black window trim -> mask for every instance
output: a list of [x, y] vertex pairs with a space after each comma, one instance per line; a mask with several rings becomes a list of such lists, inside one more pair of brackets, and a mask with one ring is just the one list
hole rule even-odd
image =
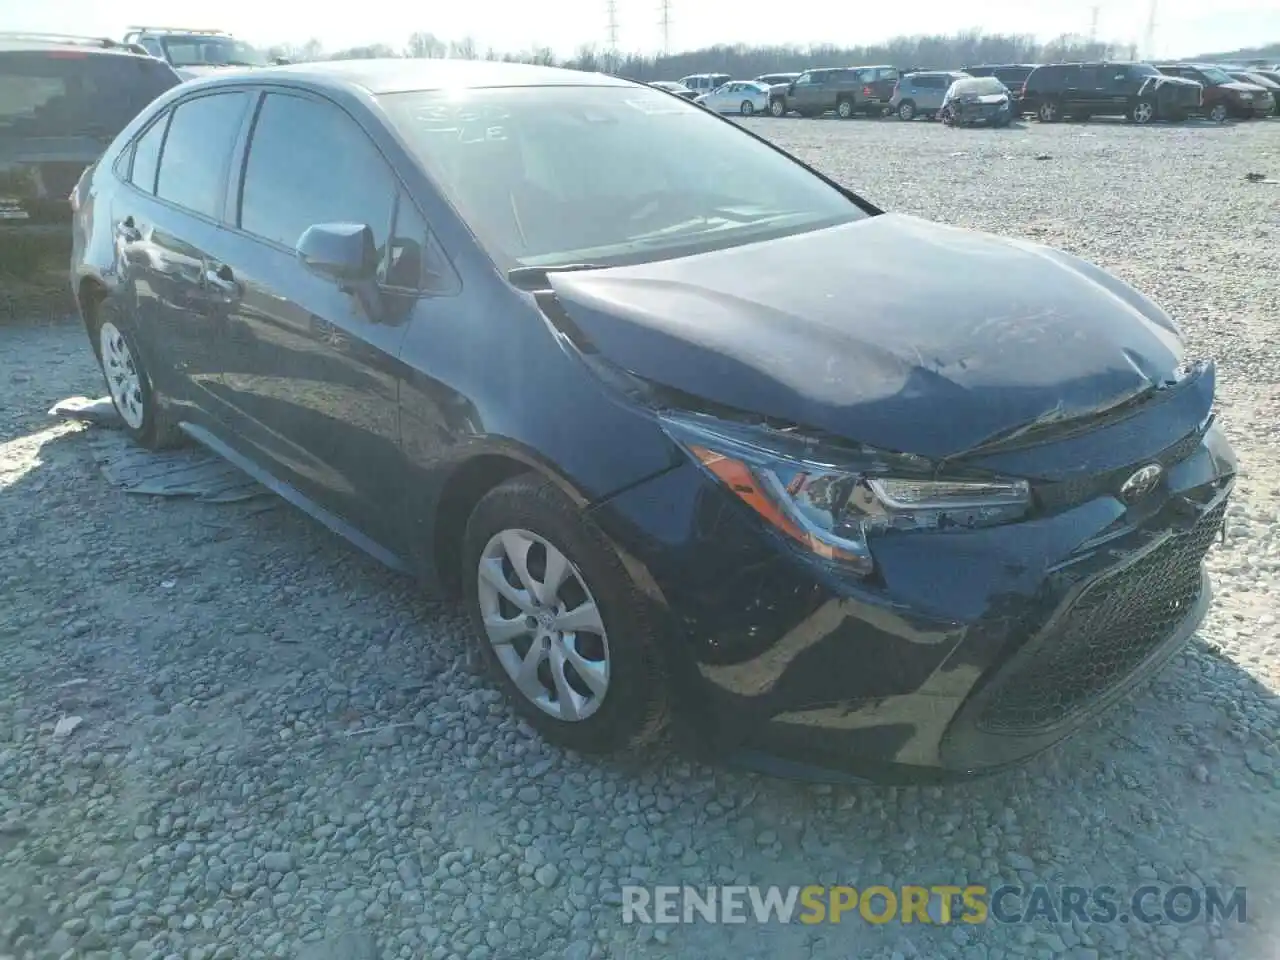
[[[272, 83], [260, 83], [247, 88], [257, 96], [257, 102], [251, 105], [246, 123], [233, 148], [227, 184], [227, 215], [222, 226], [236, 235], [292, 255], [296, 254], [294, 248], [244, 229], [241, 225], [244, 185], [249, 155], [261, 110], [267, 97], [272, 94], [291, 96], [327, 105], [340, 111], [359, 129], [382, 162], [388, 174], [393, 194], [386, 245], [377, 271], [384, 277], [390, 267], [391, 241], [394, 237], [402, 199], [407, 199], [427, 228], [428, 236], [445, 259], [452, 276], [448, 291], [424, 289], [420, 270], [419, 288], [415, 290], [379, 282], [379, 288], [398, 295], [435, 298], [455, 296], [461, 293], [462, 282], [453, 260], [432, 228], [428, 218], [384, 152], [360, 121], [339, 103], [308, 88]], [[425, 266], [427, 243], [424, 237], [423, 253]]]

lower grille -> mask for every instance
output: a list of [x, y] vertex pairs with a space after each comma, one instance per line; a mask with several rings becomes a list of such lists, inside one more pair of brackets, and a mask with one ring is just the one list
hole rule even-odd
[[1203, 515], [1192, 530], [1171, 538], [1135, 562], [1090, 584], [1052, 621], [1044, 633], [1030, 641], [1034, 645], [997, 684], [976, 722], [980, 730], [1001, 734], [1031, 734], [1067, 720], [1133, 673], [1185, 618], [1200, 596], [1202, 560], [1222, 526], [1226, 507], [1225, 500]]

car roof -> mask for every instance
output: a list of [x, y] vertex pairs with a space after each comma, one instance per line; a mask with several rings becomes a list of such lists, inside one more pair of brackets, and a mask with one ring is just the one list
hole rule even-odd
[[313, 62], [260, 68], [227, 76], [213, 76], [189, 82], [183, 86], [261, 83], [284, 80], [308, 82], [322, 86], [359, 87], [373, 95], [436, 89], [470, 89], [490, 87], [581, 86], [637, 86], [635, 82], [604, 74], [538, 65], [500, 62], [418, 58], [390, 58]]
[[129, 49], [126, 44], [105, 38], [87, 37], [83, 38], [53, 39], [30, 36], [6, 36], [0, 33], [0, 53], [9, 52], [45, 52], [118, 55], [130, 57], [139, 57], [144, 55]]

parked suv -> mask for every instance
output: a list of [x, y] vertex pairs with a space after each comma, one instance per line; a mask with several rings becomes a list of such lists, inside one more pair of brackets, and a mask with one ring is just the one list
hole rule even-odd
[[182, 82], [169, 66], [114, 40], [50, 34], [0, 33], [0, 243], [0, 264], [13, 271], [24, 260], [16, 251], [29, 237], [45, 232], [58, 239], [65, 235], [71, 218], [69, 196], [85, 168], [91, 165], [126, 125], [160, 94]]
[[900, 119], [908, 121], [920, 115], [930, 119], [934, 118], [941, 107], [947, 90], [955, 80], [965, 78], [968, 74], [952, 71], [929, 71], [905, 74], [895, 86], [890, 101], [890, 106]]
[[804, 116], [817, 116], [833, 110], [842, 118], [848, 118], [859, 112], [865, 112], [867, 101], [863, 83], [856, 70], [849, 68], [821, 68], [806, 71], [787, 87], [771, 88], [769, 110], [774, 117], [781, 117], [792, 111]]
[[1200, 108], [1201, 87], [1198, 82], [1165, 75], [1149, 64], [1128, 62], [1083, 62], [1040, 65], [1028, 75], [1022, 94], [1022, 109], [1035, 114], [1042, 122], [1052, 122], [1067, 118], [1086, 120], [1092, 116], [1118, 116], [1140, 124], [1158, 120], [1182, 120]]
[[262, 52], [222, 30], [167, 27], [134, 26], [125, 34], [124, 41], [139, 45], [152, 55], [169, 63], [184, 80], [229, 67], [261, 67], [285, 62], [284, 58], [268, 59]]
[[863, 110], [868, 116], [882, 116], [888, 111], [895, 87], [901, 78], [902, 72], [897, 67], [885, 65], [855, 67], [858, 78], [862, 85], [861, 93], [865, 104]]
[[1161, 74], [1199, 83], [1203, 89], [1203, 111], [1210, 119], [1221, 122], [1230, 117], [1242, 119], [1266, 116], [1272, 108], [1265, 91], [1262, 87], [1237, 81], [1220, 67], [1203, 64], [1157, 64], [1156, 68]]
[[728, 73], [709, 73], [686, 76], [680, 79], [679, 83], [694, 92], [695, 96], [709, 93], [730, 82], [732, 78]]

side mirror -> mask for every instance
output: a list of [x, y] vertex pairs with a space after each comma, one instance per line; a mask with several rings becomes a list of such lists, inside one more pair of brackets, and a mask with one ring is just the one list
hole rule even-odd
[[310, 271], [348, 287], [377, 280], [378, 256], [371, 228], [363, 224], [341, 223], [315, 224], [307, 228], [297, 242], [295, 254]]
[[342, 223], [315, 224], [305, 230], [295, 248], [297, 257], [307, 269], [320, 276], [336, 282], [341, 290], [354, 296], [372, 321], [383, 322], [384, 306], [378, 282], [379, 255], [371, 228], [364, 224]]

